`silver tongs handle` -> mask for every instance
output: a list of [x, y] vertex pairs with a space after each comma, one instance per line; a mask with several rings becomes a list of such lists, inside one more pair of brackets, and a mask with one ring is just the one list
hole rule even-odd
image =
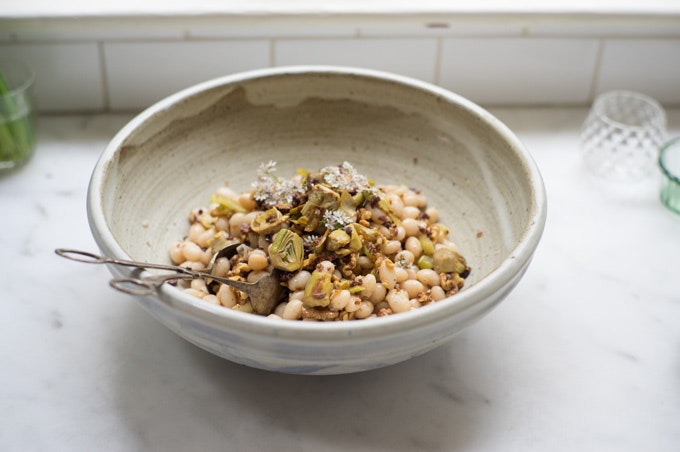
[[111, 264], [137, 268], [141, 270], [151, 269], [165, 270], [175, 272], [170, 274], [148, 276], [141, 278], [117, 278], [110, 281], [112, 287], [127, 294], [144, 296], [153, 294], [163, 283], [183, 279], [190, 279], [203, 278], [229, 285], [239, 290], [247, 292], [252, 288], [254, 284], [211, 275], [209, 272], [197, 271], [184, 267], [171, 265], [147, 263], [112, 258], [85, 251], [62, 248], [54, 250], [56, 254], [62, 257], [79, 262], [94, 264]]

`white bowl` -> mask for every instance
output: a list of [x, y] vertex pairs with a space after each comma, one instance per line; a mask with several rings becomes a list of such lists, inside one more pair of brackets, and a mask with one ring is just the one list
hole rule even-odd
[[[409, 312], [376, 319], [323, 323], [285, 321], [238, 312], [202, 301], [166, 284], [153, 296], [138, 298], [143, 307], [166, 326], [199, 347], [234, 362], [268, 370], [299, 374], [335, 374], [361, 371], [397, 363], [436, 348], [489, 311], [507, 295], [524, 274], [542, 234], [546, 215], [546, 200], [542, 178], [532, 158], [510, 130], [488, 112], [468, 100], [436, 86], [397, 75], [361, 69], [330, 67], [283, 67], [230, 75], [188, 88], [153, 105], [128, 123], [114, 138], [99, 159], [90, 182], [87, 207], [91, 229], [102, 254], [149, 262], [168, 262], [169, 245], [187, 233], [189, 209], [206, 204], [210, 194], [228, 178], [231, 188], [249, 190], [260, 162], [278, 161], [278, 174], [288, 176], [300, 167], [314, 169], [349, 161], [363, 174], [381, 183], [401, 183], [424, 190], [430, 204], [437, 207], [472, 270], [463, 290], [449, 298]], [[114, 276], [129, 276], [129, 269], [110, 268]]]

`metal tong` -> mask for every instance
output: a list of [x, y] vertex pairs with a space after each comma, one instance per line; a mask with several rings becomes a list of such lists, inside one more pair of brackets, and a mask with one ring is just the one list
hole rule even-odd
[[252, 306], [255, 312], [264, 315], [269, 315], [280, 299], [283, 288], [280, 283], [279, 271], [275, 269], [272, 273], [265, 275], [253, 283], [238, 281], [213, 275], [214, 263], [220, 257], [230, 258], [236, 254], [240, 243], [226, 246], [214, 255], [209, 268], [205, 270], [194, 270], [184, 267], [172, 265], [150, 263], [112, 258], [85, 251], [63, 248], [56, 249], [55, 253], [61, 257], [80, 262], [94, 264], [110, 264], [136, 268], [141, 270], [150, 269], [165, 270], [173, 273], [147, 276], [143, 277], [115, 278], [110, 280], [110, 285], [117, 290], [131, 295], [144, 296], [154, 294], [159, 287], [166, 282], [173, 281], [202, 278], [231, 286], [248, 294]]

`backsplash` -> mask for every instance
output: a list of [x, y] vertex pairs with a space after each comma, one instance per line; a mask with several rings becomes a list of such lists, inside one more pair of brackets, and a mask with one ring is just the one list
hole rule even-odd
[[313, 64], [357, 66], [393, 72], [438, 84], [485, 106], [512, 105], [588, 105], [598, 93], [613, 89], [631, 89], [650, 95], [668, 106], [680, 106], [680, 26], [677, 17], [665, 21], [591, 18], [558, 20], [555, 16], [526, 19], [513, 17], [465, 18], [391, 16], [345, 17], [341, 20], [311, 15], [305, 18], [295, 17], [262, 18], [254, 17], [227, 18], [221, 17], [121, 18], [0, 19], [0, 58], [13, 57], [25, 60], [36, 70], [39, 107], [43, 112], [80, 112], [137, 111], [184, 87], [226, 74], [264, 67]]

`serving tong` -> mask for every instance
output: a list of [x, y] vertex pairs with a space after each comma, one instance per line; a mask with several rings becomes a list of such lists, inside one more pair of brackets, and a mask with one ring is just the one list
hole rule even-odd
[[266, 315], [270, 314], [280, 299], [283, 289], [280, 283], [279, 271], [275, 269], [270, 273], [264, 275], [254, 283], [243, 282], [214, 275], [214, 265], [217, 259], [223, 257], [230, 258], [237, 254], [237, 248], [243, 244], [235, 243], [223, 248], [214, 255], [208, 268], [204, 270], [194, 270], [184, 267], [172, 265], [150, 263], [119, 259], [99, 255], [85, 251], [63, 248], [56, 249], [55, 253], [61, 257], [80, 262], [94, 264], [110, 264], [136, 268], [142, 270], [152, 269], [169, 271], [174, 273], [153, 275], [141, 277], [115, 278], [110, 280], [110, 285], [117, 290], [132, 295], [145, 296], [154, 294], [162, 284], [172, 281], [204, 278], [209, 285], [213, 281], [231, 286], [248, 294], [253, 310], [259, 314]]

